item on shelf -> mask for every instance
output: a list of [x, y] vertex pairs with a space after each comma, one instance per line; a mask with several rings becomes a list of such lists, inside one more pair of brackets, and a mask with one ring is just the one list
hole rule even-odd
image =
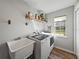
[[44, 14], [42, 13], [40, 14], [41, 20], [44, 20]]
[[32, 19], [32, 13], [30, 12], [28, 12], [25, 17], [25, 18]]
[[29, 10], [28, 12], [25, 16], [25, 18], [30, 19], [28, 20], [33, 20], [34, 19], [39, 21], [43, 21], [47, 22], [45, 19], [45, 14], [44, 13], [40, 13], [38, 16], [38, 14], [32, 15], [32, 14]]
[[38, 19], [38, 15], [36, 13], [35, 15], [35, 19]]
[[38, 16], [38, 20], [42, 19], [40, 18], [42, 17]]

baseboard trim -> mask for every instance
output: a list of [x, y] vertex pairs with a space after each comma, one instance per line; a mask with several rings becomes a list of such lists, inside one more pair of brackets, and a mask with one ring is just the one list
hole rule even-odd
[[75, 55], [76, 54], [72, 51], [65, 49], [60, 47], [54, 46], [55, 47], [62, 50], [66, 51]]

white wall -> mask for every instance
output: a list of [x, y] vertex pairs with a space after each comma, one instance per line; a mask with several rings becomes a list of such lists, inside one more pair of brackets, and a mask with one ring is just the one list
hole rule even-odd
[[76, 49], [74, 49], [76, 56], [77, 54], [78, 59], [79, 59], [79, 1], [77, 1], [75, 5], [74, 16], [75, 17], [74, 24], [75, 28], [74, 26], [74, 48]]
[[79, 6], [79, 0], [77, 0], [75, 4], [74, 13], [74, 51], [76, 55], [77, 51], [77, 47], [76, 34], [77, 30], [76, 29], [77, 24], [76, 23], [76, 17], [78, 16], [76, 16]]
[[79, 1], [77, 1], [75, 5], [75, 12], [79, 7]]
[[79, 59], [79, 8], [78, 11], [76, 13], [76, 26], [77, 24], [76, 29], [76, 45], [77, 49], [76, 47], [76, 53], [78, 57], [78, 59]]
[[[13, 0], [15, 1], [11, 0], [9, 1], [5, 0], [1, 0], [3, 1], [0, 0], [1, 2], [0, 3], [1, 8], [0, 9], [1, 9], [0, 12], [0, 27], [1, 29], [0, 28], [1, 32], [2, 37], [1, 35], [2, 38], [0, 39], [4, 39], [8, 40], [8, 39], [12, 39], [22, 35], [25, 34], [27, 34], [27, 32], [32, 32], [27, 30], [29, 30], [29, 28], [26, 28], [29, 27], [30, 23], [28, 26], [25, 25], [27, 19], [25, 19], [25, 13], [27, 13], [27, 11], [32, 11], [34, 13], [37, 11], [31, 8], [26, 4], [23, 4], [25, 3], [21, 1], [17, 1]], [[9, 18], [10, 19], [11, 19], [12, 24], [10, 25], [9, 26], [7, 22]], [[31, 28], [30, 30], [32, 30]], [[3, 32], [3, 36], [2, 34]], [[6, 33], [8, 34], [5, 34]], [[3, 37], [4, 36], [6, 37]], [[7, 39], [6, 39], [6, 38], [7, 38]]]
[[[34, 14], [37, 13], [37, 10], [31, 7], [26, 3], [21, 0], [22, 1], [18, 0], [0, 0], [0, 59], [9, 59], [8, 50], [7, 46], [5, 42], [8, 41], [13, 40], [13, 39], [18, 37], [21, 36], [26, 35], [33, 32], [35, 30], [32, 28], [32, 24], [28, 24], [28, 26], [25, 25], [25, 24], [27, 20], [26, 18], [25, 20], [25, 14], [29, 11], [30, 11]], [[8, 19], [12, 20], [11, 21], [11, 23], [12, 24], [8, 25]]]
[[73, 52], [74, 50], [74, 7], [72, 6], [64, 9], [63, 9], [53, 12], [52, 12], [48, 14], [48, 20], [50, 25], [51, 22], [52, 26], [52, 31], [54, 31], [53, 21], [54, 17], [56, 17], [66, 15], [67, 16], [66, 25], [66, 34], [67, 38], [61, 37], [56, 37], [55, 40], [55, 46], [68, 50]]

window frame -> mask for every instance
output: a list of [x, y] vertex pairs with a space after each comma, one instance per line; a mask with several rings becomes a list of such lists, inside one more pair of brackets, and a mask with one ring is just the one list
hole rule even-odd
[[[54, 17], [54, 32], [55, 36], [64, 37], [66, 38], [67, 37], [66, 34], [66, 24], [67, 16], [65, 15], [60, 16]], [[66, 17], [64, 24], [65, 29], [64, 30], [64, 34], [56, 34], [56, 30], [55, 23], [55, 18], [60, 18], [61, 17]], [[61, 22], [61, 21], [60, 20], [60, 22]], [[61, 27], [62, 27], [62, 26], [61, 25]]]

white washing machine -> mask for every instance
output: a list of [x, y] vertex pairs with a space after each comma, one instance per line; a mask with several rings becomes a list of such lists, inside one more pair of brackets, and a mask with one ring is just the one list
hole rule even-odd
[[48, 59], [48, 55], [49, 56], [51, 51], [53, 47], [54, 40], [52, 36], [43, 34], [39, 34], [39, 35], [30, 36], [29, 34], [28, 38], [33, 40], [37, 42], [35, 43], [34, 47], [34, 51], [35, 59]]

